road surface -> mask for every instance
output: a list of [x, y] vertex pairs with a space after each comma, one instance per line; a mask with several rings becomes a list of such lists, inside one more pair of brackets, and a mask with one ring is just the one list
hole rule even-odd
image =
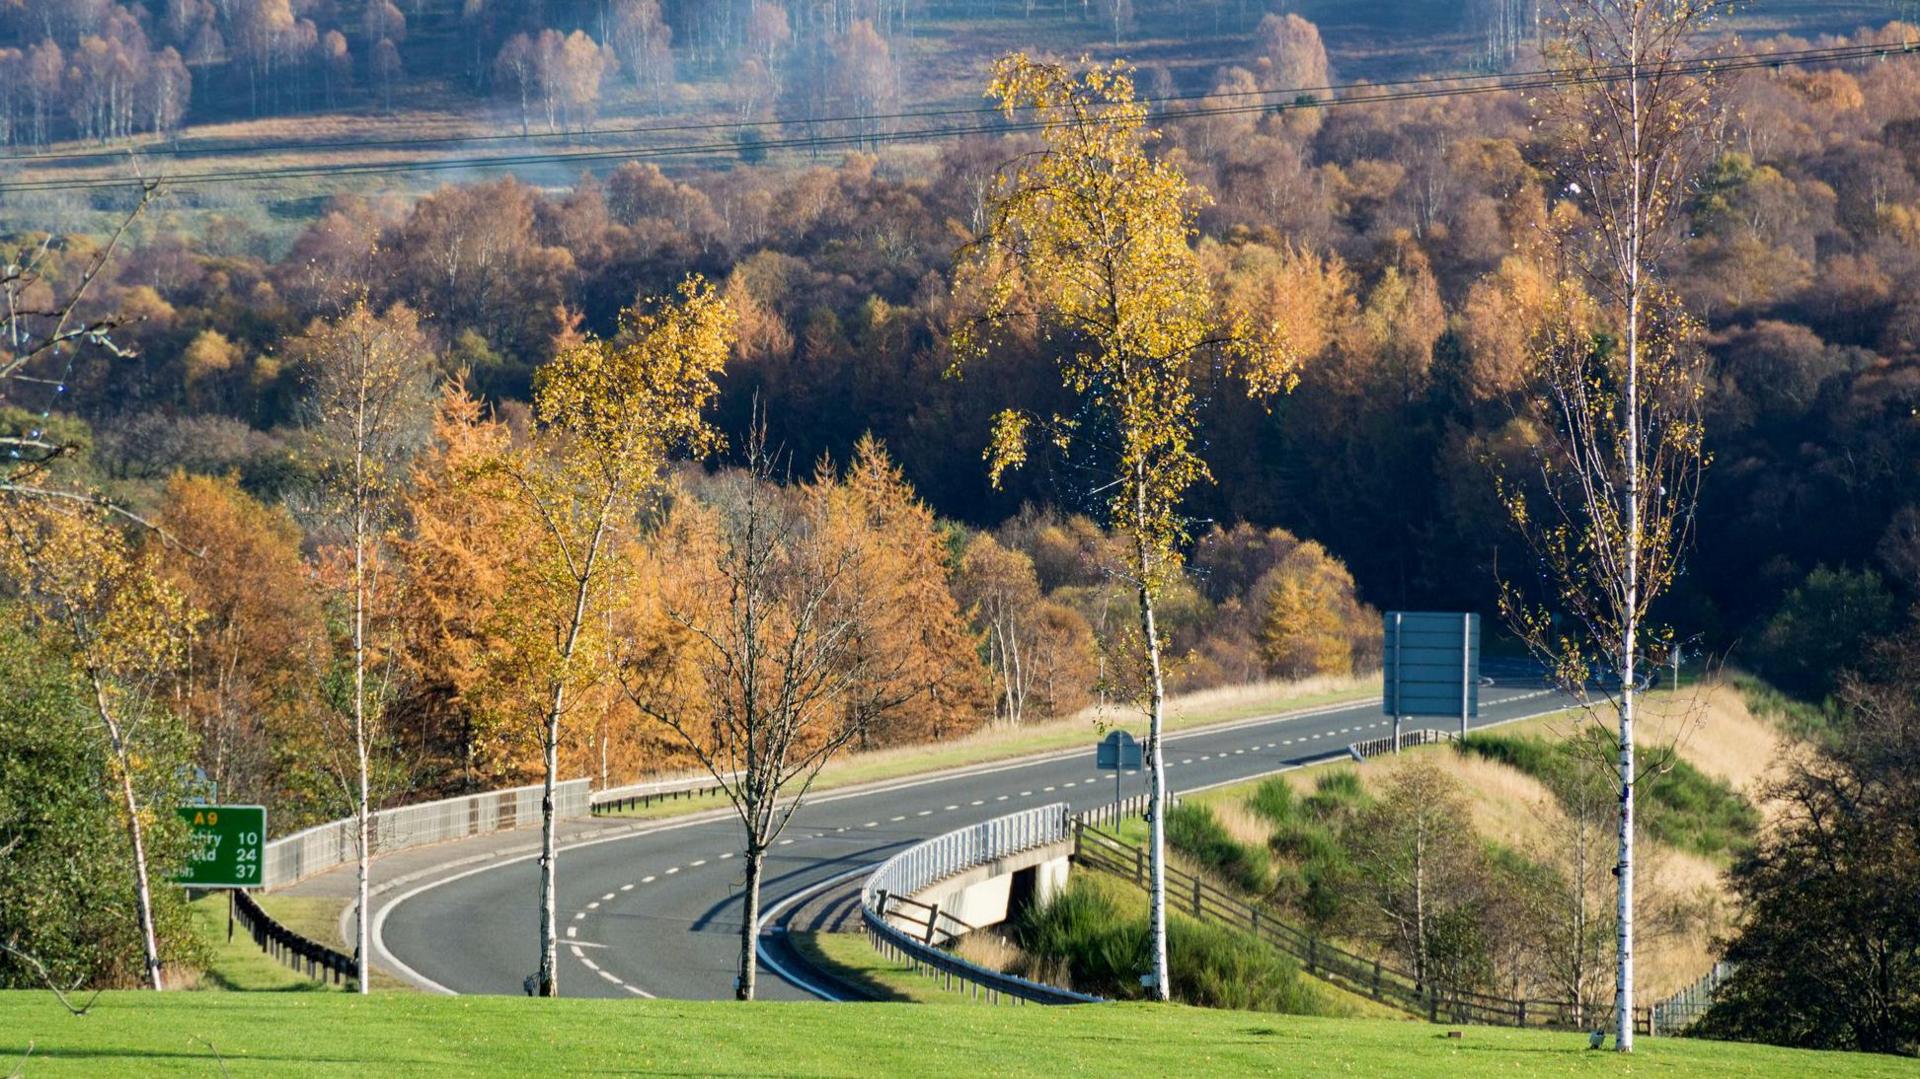
[[[729, 817], [672, 822], [644, 831], [627, 831], [562, 850], [559, 857], [560, 989], [567, 996], [717, 999], [732, 996], [741, 912], [738, 822]], [[1095, 772], [1092, 731], [1086, 749], [1070, 757], [996, 765], [814, 797], [796, 816], [767, 859], [762, 903], [778, 926], [783, 905], [920, 840], [1016, 810], [1059, 801], [1084, 809], [1115, 798], [1114, 774]], [[429, 988], [462, 993], [518, 994], [537, 965], [537, 865], [531, 856], [459, 869], [403, 887], [375, 906], [376, 956], [382, 964]], [[1175, 793], [1227, 783], [1344, 753], [1349, 743], [1392, 733], [1376, 700], [1168, 735], [1166, 753], [1171, 788]], [[1565, 699], [1540, 691], [1535, 681], [1482, 688], [1480, 727], [1564, 709]], [[763, 967], [757, 994], [764, 999], [813, 999], [801, 985]], [[1129, 795], [1145, 791], [1145, 775], [1122, 775], [1122, 792]], [[1448, 727], [1457, 720], [1409, 721], [1408, 727]]]

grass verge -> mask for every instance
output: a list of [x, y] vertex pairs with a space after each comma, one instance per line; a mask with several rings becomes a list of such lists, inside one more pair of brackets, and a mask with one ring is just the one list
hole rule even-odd
[[861, 932], [806, 932], [789, 935], [788, 942], [806, 961], [881, 1001], [934, 1004], [971, 1003], [971, 998], [944, 989], [940, 982], [878, 952]]
[[635, 1073], [830, 1075], [1105, 1075], [1120, 1071], [1173, 1075], [1387, 1075], [1441, 1079], [1501, 1075], [1799, 1077], [1912, 1077], [1914, 1062], [1887, 1057], [1821, 1053], [1687, 1039], [1642, 1039], [1632, 1057], [1586, 1050], [1585, 1035], [1474, 1027], [1451, 1039], [1444, 1028], [1419, 1023], [1261, 1015], [1146, 1004], [1054, 1008], [891, 1004], [848, 1005], [654, 1001], [540, 1000], [400, 994], [106, 994], [83, 1019], [67, 1015], [48, 993], [0, 992], [0, 1066], [32, 1075], [172, 1074], [370, 1075]]

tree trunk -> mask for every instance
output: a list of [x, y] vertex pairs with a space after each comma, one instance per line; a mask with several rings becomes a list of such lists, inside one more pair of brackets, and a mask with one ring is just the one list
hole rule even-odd
[[357, 448], [355, 465], [357, 506], [354, 527], [355, 564], [353, 649], [354, 653], [354, 719], [357, 766], [357, 850], [355, 959], [357, 988], [362, 995], [369, 992], [367, 968], [370, 958], [370, 929], [367, 916], [371, 857], [369, 818], [370, 789], [368, 732], [365, 705], [366, 645], [365, 641], [366, 585], [365, 557], [368, 526], [364, 486], [364, 451]]
[[1150, 803], [1150, 917], [1155, 1000], [1170, 1000], [1170, 983], [1167, 947], [1165, 849], [1165, 821], [1167, 797], [1162, 740], [1164, 693], [1160, 652], [1153, 601], [1151, 553], [1145, 540], [1146, 494], [1145, 477], [1137, 473], [1134, 484], [1136, 523], [1136, 565], [1142, 628], [1149, 668], [1149, 766], [1151, 770]]
[[107, 733], [120, 776], [123, 810], [127, 816], [127, 824], [135, 878], [136, 913], [142, 936], [148, 986], [157, 992], [164, 989], [161, 961], [158, 949], [148, 868], [138, 802], [133, 782], [129, 748], [107, 702], [105, 688], [97, 671], [89, 664], [88, 675], [94, 692], [97, 713]]
[[128, 820], [128, 829], [134, 865], [137, 914], [142, 937], [147, 978], [150, 988], [156, 991], [164, 990], [161, 961], [158, 949], [148, 868], [136, 794], [134, 790], [129, 762], [125, 753], [117, 753], [121, 781], [123, 804]]
[[757, 971], [755, 947], [757, 936], [757, 924], [760, 914], [760, 895], [764, 855], [764, 849], [757, 840], [750, 839], [745, 855], [746, 865], [745, 889], [743, 896], [743, 918], [740, 935], [740, 948], [735, 993], [735, 1000], [748, 1001], [754, 999]]
[[544, 771], [542, 802], [542, 842], [540, 859], [540, 954], [538, 980], [538, 996], [558, 997], [557, 966], [556, 826], [554, 793], [557, 770], [558, 719], [564, 690], [563, 686], [554, 689], [554, 705], [548, 715], [543, 737]]
[[1633, 914], [1634, 892], [1633, 862], [1635, 761], [1634, 757], [1635, 655], [1637, 643], [1641, 545], [1641, 497], [1638, 363], [1640, 347], [1641, 255], [1643, 164], [1641, 159], [1642, 119], [1638, 79], [1639, 19], [1635, 18], [1630, 46], [1630, 90], [1632, 125], [1632, 196], [1628, 254], [1627, 367], [1625, 391], [1626, 445], [1626, 559], [1621, 624], [1619, 744], [1619, 772], [1620, 786], [1616, 1003], [1616, 1050], [1630, 1053], [1633, 1045]]
[[557, 753], [560, 720], [565, 707], [566, 682], [578, 640], [586, 622], [594, 574], [615, 496], [610, 492], [602, 499], [594, 532], [584, 554], [576, 584], [575, 606], [560, 653], [557, 675], [552, 683], [550, 701], [544, 725], [544, 771], [542, 805], [542, 826], [539, 996], [557, 996], [557, 904], [556, 891], [557, 827], [555, 797], [558, 764]]

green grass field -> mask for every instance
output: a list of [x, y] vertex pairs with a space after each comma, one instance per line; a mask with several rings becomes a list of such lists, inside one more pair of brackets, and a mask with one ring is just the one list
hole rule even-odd
[[1681, 1039], [1646, 1039], [1631, 1058], [1586, 1049], [1584, 1036], [1474, 1027], [1453, 1040], [1444, 1027], [1409, 1022], [1311, 1019], [1148, 1005], [1114, 1005], [1068, 1008], [893, 1004], [754, 1004], [447, 997], [408, 994], [262, 993], [109, 993], [84, 1017], [69, 1016], [47, 993], [0, 992], [0, 1069], [24, 1075], [225, 1074], [371, 1075], [632, 1073], [830, 1075], [1224, 1075], [1505, 1076], [1916, 1076], [1920, 1065], [1894, 1058], [1815, 1053]]

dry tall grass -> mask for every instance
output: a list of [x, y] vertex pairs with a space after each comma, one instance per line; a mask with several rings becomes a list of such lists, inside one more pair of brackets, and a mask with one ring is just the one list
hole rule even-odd
[[983, 967], [1002, 972], [1017, 970], [1025, 966], [1027, 957], [1021, 948], [997, 933], [986, 931], [977, 931], [960, 936], [953, 949], [953, 953], [960, 958]]
[[1230, 837], [1237, 842], [1256, 849], [1265, 849], [1273, 836], [1273, 825], [1250, 810], [1244, 802], [1230, 801], [1216, 804], [1211, 807], [1216, 818]]
[[[1642, 999], [1659, 999], [1691, 984], [1713, 964], [1713, 941], [1730, 929], [1735, 913], [1722, 862], [1646, 840], [1640, 845], [1636, 918], [1639, 929], [1635, 982]], [[1724, 780], [1751, 799], [1792, 746], [1792, 739], [1748, 709], [1738, 689], [1723, 683], [1706, 683], [1677, 694], [1648, 694], [1641, 729], [1641, 744], [1651, 749], [1670, 744], [1680, 757], [1707, 774]], [[1429, 762], [1459, 782], [1471, 808], [1473, 827], [1486, 839], [1517, 850], [1539, 850], [1553, 839], [1565, 813], [1542, 783], [1516, 769], [1440, 746], [1372, 759], [1358, 765], [1344, 763], [1288, 772], [1284, 778], [1301, 795], [1311, 794], [1319, 778], [1338, 770], [1357, 770], [1365, 787], [1374, 791], [1398, 772], [1418, 762]], [[1537, 720], [1502, 728], [1500, 733], [1557, 739], [1571, 736], [1581, 725], [1610, 720], [1603, 707], [1592, 712]], [[1221, 822], [1236, 838], [1247, 839], [1258, 824], [1243, 800], [1250, 788], [1232, 792], [1240, 796], [1210, 799]]]

